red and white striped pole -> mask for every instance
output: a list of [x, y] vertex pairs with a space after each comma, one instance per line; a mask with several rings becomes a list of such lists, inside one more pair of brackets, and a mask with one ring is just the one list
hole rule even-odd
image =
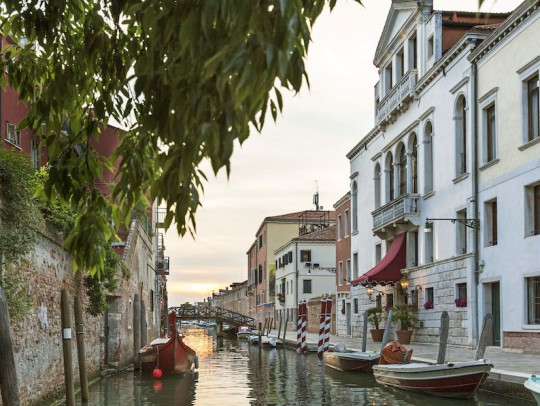
[[324, 338], [326, 319], [326, 310], [327, 304], [326, 295], [323, 295], [321, 302], [320, 325], [319, 332], [318, 351], [318, 355], [322, 360], [323, 354], [323, 350]]
[[297, 316], [297, 336], [296, 351], [299, 355], [301, 351], [302, 330], [302, 304], [301, 301], [298, 305]]
[[302, 324], [302, 331], [301, 336], [302, 340], [301, 345], [301, 352], [303, 355], [306, 351], [306, 334], [307, 314], [307, 303], [304, 299], [303, 303]]
[[330, 295], [327, 299], [326, 308], [326, 318], [325, 322], [326, 326], [325, 330], [324, 341], [323, 352], [328, 351], [329, 347], [330, 328], [331, 324], [331, 319], [332, 299]]

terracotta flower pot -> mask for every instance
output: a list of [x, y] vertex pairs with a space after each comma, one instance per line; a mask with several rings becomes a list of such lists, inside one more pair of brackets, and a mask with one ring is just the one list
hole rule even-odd
[[371, 332], [372, 340], [375, 342], [380, 342], [382, 341], [385, 329], [371, 329], [370, 332]]
[[412, 335], [413, 334], [413, 330], [397, 330], [396, 332], [398, 339], [398, 341], [402, 344], [410, 344]]

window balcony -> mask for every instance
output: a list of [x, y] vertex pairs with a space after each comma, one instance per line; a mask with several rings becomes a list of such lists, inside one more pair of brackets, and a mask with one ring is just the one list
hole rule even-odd
[[397, 116], [408, 109], [410, 103], [415, 95], [415, 89], [417, 78], [417, 70], [409, 70], [401, 79], [397, 85], [393, 87], [387, 95], [377, 104], [376, 111], [376, 124], [383, 127], [394, 122]]
[[418, 228], [419, 222], [419, 195], [405, 194], [384, 205], [372, 212], [373, 220], [373, 233], [383, 239], [391, 235], [395, 235], [403, 231], [410, 231]]

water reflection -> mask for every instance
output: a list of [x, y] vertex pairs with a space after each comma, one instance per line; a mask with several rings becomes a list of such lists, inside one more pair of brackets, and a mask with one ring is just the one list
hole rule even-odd
[[91, 405], [173, 405], [177, 406], [198, 405], [208, 406], [245, 405], [393, 405], [436, 406], [471, 405], [523, 405], [522, 401], [480, 393], [472, 401], [452, 400], [402, 391], [378, 385], [371, 374], [344, 373], [325, 367], [315, 354], [300, 356], [291, 350], [279, 348], [268, 349], [250, 345], [245, 341], [235, 339], [218, 339], [213, 330], [191, 329], [185, 331], [187, 344], [197, 351], [199, 358], [199, 369], [198, 374], [168, 375], [157, 381], [149, 375], [131, 371], [105, 378], [90, 387]]

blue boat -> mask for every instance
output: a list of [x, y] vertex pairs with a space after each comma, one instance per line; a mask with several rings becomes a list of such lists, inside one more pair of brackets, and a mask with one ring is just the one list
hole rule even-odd
[[540, 377], [538, 377], [534, 375], [532, 375], [529, 379], [525, 381], [524, 386], [531, 391], [532, 394], [538, 405], [540, 406]]

